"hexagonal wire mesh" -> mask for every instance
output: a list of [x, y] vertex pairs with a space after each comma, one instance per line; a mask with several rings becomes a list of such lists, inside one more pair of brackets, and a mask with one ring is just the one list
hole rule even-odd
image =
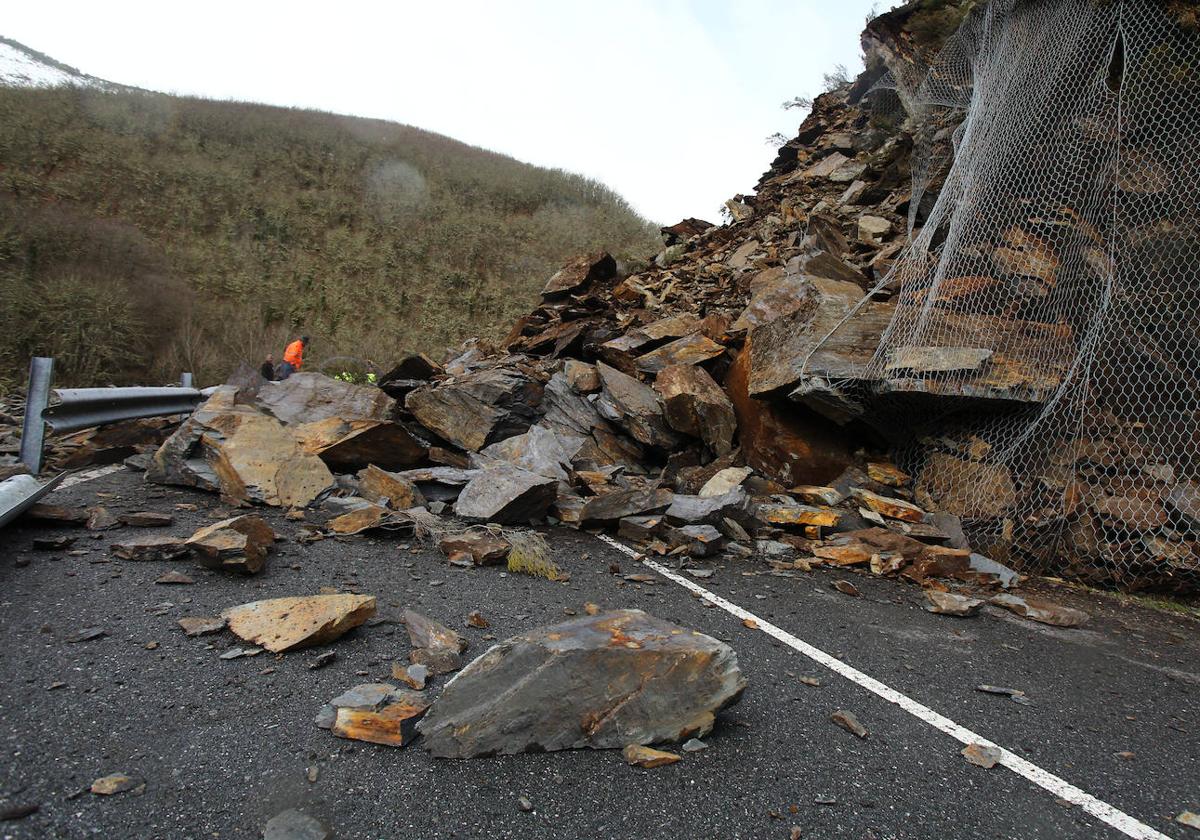
[[[900, 462], [915, 474], [919, 502], [960, 516], [976, 548], [1028, 570], [1055, 573], [1126, 588], [1162, 587], [1195, 588], [1200, 582], [1200, 93], [1200, 41], [1194, 4], [1162, 0], [995, 0], [969, 17], [915, 89], [901, 94], [917, 124], [909, 243], [885, 278], [806, 360], [806, 401], [858, 413], [893, 438]], [[820, 354], [858, 322], [889, 323], [880, 343], [851, 371], [820, 370]]]

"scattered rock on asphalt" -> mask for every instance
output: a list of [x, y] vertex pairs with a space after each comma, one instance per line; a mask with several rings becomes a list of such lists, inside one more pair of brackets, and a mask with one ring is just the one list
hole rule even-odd
[[227, 624], [227, 620], [223, 617], [182, 617], [177, 622], [184, 631], [186, 636], [192, 637], [212, 634], [224, 630]]
[[119, 522], [124, 525], [134, 527], [163, 527], [171, 525], [175, 520], [171, 514], [148, 511], [119, 514], [118, 518]]
[[683, 743], [681, 749], [685, 752], [698, 752], [708, 749], [708, 744], [696, 738], [692, 738]]
[[328, 728], [339, 737], [392, 746], [405, 746], [415, 738], [415, 725], [429, 707], [429, 702], [424, 696], [384, 683], [368, 683], [356, 686], [331, 700], [319, 712], [316, 722], [319, 727]]
[[652, 769], [676, 763], [680, 760], [681, 756], [642, 745], [630, 744], [624, 748], [623, 753], [625, 760], [629, 765], [641, 767], [647, 769]]
[[91, 783], [90, 790], [93, 794], [102, 795], [111, 795], [131, 790], [139, 784], [136, 780], [123, 774], [117, 773], [98, 778]]
[[85, 509], [67, 507], [43, 502], [39, 502], [31, 506], [24, 515], [25, 519], [44, 523], [70, 525], [83, 525], [89, 520], [89, 514]]
[[510, 542], [500, 534], [481, 528], [469, 530], [444, 536], [439, 542], [439, 549], [449, 557], [459, 553], [465, 553], [470, 557], [473, 564], [480, 566], [495, 565], [504, 563], [511, 548]]
[[960, 617], [969, 617], [977, 614], [984, 603], [982, 599], [973, 598], [950, 592], [944, 592], [933, 589], [925, 589], [924, 594], [929, 603], [925, 608], [930, 613]]
[[120, 559], [132, 561], [168, 561], [186, 556], [190, 552], [184, 538], [161, 534], [148, 534], [150, 535], [135, 536], [121, 542], [112, 544], [109, 549], [112, 555]]
[[427, 666], [420, 664], [410, 664], [406, 666], [399, 662], [392, 662], [392, 674], [393, 678], [403, 682], [411, 688], [418, 691], [425, 690], [430, 672]]
[[474, 610], [469, 613], [467, 619], [467, 625], [479, 629], [485, 629], [490, 626], [490, 622], [484, 617], [480, 611]]
[[337, 657], [337, 651], [329, 650], [323, 652], [316, 656], [308, 666], [310, 670], [316, 670], [325, 667], [333, 662]]
[[56, 537], [46, 537], [34, 538], [32, 542], [32, 548], [36, 550], [50, 551], [63, 550], [73, 545], [77, 538], [69, 536], [58, 536]]
[[1043, 601], [1010, 594], [998, 594], [989, 599], [991, 604], [1002, 607], [1028, 619], [1049, 625], [1068, 628], [1080, 626], [1088, 620], [1088, 615], [1083, 611]]
[[1200, 829], [1200, 814], [1188, 811], [1183, 811], [1174, 820], [1180, 824], [1195, 829]]
[[275, 653], [331, 642], [349, 630], [364, 623], [375, 613], [376, 601], [374, 596], [346, 594], [323, 595], [280, 598], [253, 602], [227, 609], [222, 614], [232, 632], [244, 640], [258, 644]]
[[845, 710], [836, 710], [831, 716], [830, 720], [834, 723], [861, 739], [867, 738], [869, 734], [867, 728], [863, 726], [852, 712]]
[[112, 529], [120, 526], [121, 524], [117, 517], [102, 506], [87, 508], [88, 517], [85, 524], [87, 529], [91, 531], [99, 531]]
[[107, 631], [100, 627], [89, 627], [81, 630], [66, 640], [68, 643], [76, 643], [94, 640], [104, 637], [108, 635]]
[[832, 583], [832, 586], [840, 592], [847, 595], [855, 597], [859, 596], [860, 592], [853, 584], [848, 581], [842, 580], [837, 580]]
[[615, 748], [702, 736], [712, 729], [715, 712], [739, 699], [746, 684], [730, 647], [696, 631], [690, 631], [636, 610], [622, 610], [579, 618], [519, 635], [498, 644], [472, 662], [448, 684], [420, 727], [427, 748], [435, 757], [466, 757], [576, 748]]
[[333, 836], [327, 827], [318, 820], [296, 809], [288, 809], [271, 818], [264, 828], [262, 836], [263, 840], [327, 840]]
[[215, 523], [200, 529], [191, 536], [186, 543], [200, 564], [213, 569], [237, 571], [246, 574], [256, 574], [265, 567], [268, 553], [274, 542], [275, 536], [274, 531], [266, 521], [257, 515], [242, 515]]
[[466, 650], [468, 643], [467, 639], [445, 626], [411, 610], [405, 610], [404, 619], [413, 649], [410, 653], [410, 659], [413, 664], [424, 665], [434, 674], [444, 674], [453, 672], [462, 667], [461, 653]]
[[987, 769], [993, 768], [1001, 758], [1001, 751], [996, 747], [972, 743], [962, 749], [961, 753], [969, 763]]
[[0, 822], [15, 821], [23, 819], [36, 813], [40, 810], [40, 804], [34, 803], [23, 803], [0, 806]]
[[155, 584], [172, 585], [185, 585], [194, 584], [195, 580], [186, 574], [176, 571], [171, 571], [161, 576], [155, 580]]
[[532, 802], [525, 795], [518, 798], [517, 804], [518, 810], [524, 813], [531, 813], [534, 809]]
[[246, 648], [240, 647], [235, 647], [228, 650], [219, 655], [219, 659], [227, 661], [247, 657], [251, 657], [259, 655], [263, 651], [263, 647], [254, 646]]

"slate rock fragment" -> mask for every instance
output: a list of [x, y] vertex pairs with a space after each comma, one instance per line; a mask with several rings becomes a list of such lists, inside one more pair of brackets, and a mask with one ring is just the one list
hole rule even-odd
[[411, 610], [405, 610], [403, 618], [408, 631], [413, 649], [410, 653], [410, 659], [413, 664], [426, 666], [433, 674], [444, 674], [453, 672], [462, 667], [461, 654], [466, 650], [468, 643], [467, 639], [449, 628], [421, 614]]
[[191, 551], [183, 538], [160, 534], [142, 536], [136, 536], [118, 543], [111, 544], [109, 553], [120, 559], [132, 561], [168, 561], [187, 556]]
[[462, 490], [455, 504], [455, 513], [464, 519], [503, 524], [520, 524], [544, 518], [550, 506], [557, 498], [558, 484], [555, 480], [506, 464], [495, 464], [479, 471]]
[[456, 758], [575, 748], [619, 748], [702, 736], [712, 729], [716, 712], [738, 700], [746, 685], [732, 648], [710, 637], [669, 623], [637, 610], [623, 610], [582, 617], [519, 635], [494, 646], [452, 679], [419, 727], [426, 747], [434, 756]]
[[223, 520], [198, 530], [186, 542], [197, 562], [208, 568], [220, 570], [230, 570], [248, 574], [256, 574], [265, 567], [268, 553], [274, 543], [275, 535], [270, 525], [260, 516], [249, 514]]
[[376, 601], [374, 596], [343, 594], [321, 595], [279, 598], [252, 602], [225, 610], [222, 614], [232, 632], [244, 640], [258, 644], [270, 651], [277, 653], [331, 642], [351, 629], [364, 623], [375, 613]]

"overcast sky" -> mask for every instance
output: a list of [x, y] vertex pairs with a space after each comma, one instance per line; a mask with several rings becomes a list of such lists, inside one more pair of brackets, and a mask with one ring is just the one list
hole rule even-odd
[[716, 221], [723, 200], [751, 189], [774, 155], [765, 138], [778, 131], [791, 138], [804, 114], [780, 109], [784, 100], [820, 92], [823, 74], [841, 63], [855, 74], [861, 67], [858, 37], [873, 2], [866, 0], [470, 0], [451, 2], [295, 2], [210, 0], [202, 3], [61, 0], [54, 3], [9, 3], [0, 17], [0, 33], [94, 76], [155, 90], [305, 107], [404, 122], [540, 165], [558, 167], [595, 177], [617, 190], [650, 220], [669, 224], [691, 215]]

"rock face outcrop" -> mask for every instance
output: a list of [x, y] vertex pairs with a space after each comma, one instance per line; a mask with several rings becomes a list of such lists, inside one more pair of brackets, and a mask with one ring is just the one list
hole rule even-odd
[[726, 645], [703, 634], [673, 625], [637, 610], [622, 610], [584, 617], [517, 636], [492, 647], [448, 683], [419, 726], [425, 747], [435, 756], [457, 758], [576, 748], [612, 748], [684, 739], [711, 731], [717, 711], [737, 701], [746, 686], [734, 652]]

